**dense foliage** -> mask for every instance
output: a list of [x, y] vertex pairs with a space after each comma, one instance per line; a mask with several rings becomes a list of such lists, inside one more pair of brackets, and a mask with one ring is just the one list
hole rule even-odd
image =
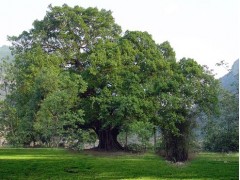
[[204, 149], [208, 151], [223, 152], [238, 151], [239, 149], [239, 100], [235, 95], [223, 90], [222, 90], [219, 103], [219, 111], [220, 111], [218, 115], [213, 116], [207, 120], [203, 130], [204, 138], [203, 145]]
[[[110, 11], [89, 8], [85, 9], [78, 6], [72, 8], [64, 4], [62, 7], [49, 7], [49, 10], [43, 20], [34, 22], [31, 31], [25, 31], [17, 37], [9, 37], [13, 44], [12, 50], [15, 55], [15, 59], [12, 69], [15, 73], [9, 72], [13, 77], [11, 94], [6, 97], [5, 104], [6, 111], [2, 111], [1, 117], [10, 119], [10, 116], [14, 116], [14, 127], [4, 124], [10, 131], [14, 129], [14, 136], [9, 134], [15, 143], [28, 144], [35, 142], [55, 143], [57, 139], [74, 137], [80, 141], [83, 136], [83, 130], [94, 130], [99, 140], [98, 148], [102, 150], [119, 150], [123, 148], [117, 140], [118, 133], [136, 121], [161, 127], [163, 133], [166, 156], [171, 161], [184, 161], [188, 159], [189, 137], [197, 115], [201, 112], [209, 114], [214, 111], [217, 100], [217, 95], [216, 91], [217, 83], [209, 73], [193, 59], [182, 58], [178, 63], [175, 57], [175, 53], [168, 41], [158, 45], [147, 32], [128, 31], [121, 35], [121, 28], [115, 23]], [[12, 112], [6, 112], [9, 108]]]
[[[239, 151], [239, 60], [236, 60], [233, 65], [231, 69], [228, 70], [228, 74], [219, 79], [222, 87], [219, 91], [218, 98], [219, 100], [218, 105], [219, 113], [213, 115], [207, 118], [203, 115], [206, 120], [203, 121], [203, 146], [204, 150], [211, 151], [220, 152]], [[216, 65], [220, 66], [227, 67], [229, 66], [223, 61], [222, 61]]]

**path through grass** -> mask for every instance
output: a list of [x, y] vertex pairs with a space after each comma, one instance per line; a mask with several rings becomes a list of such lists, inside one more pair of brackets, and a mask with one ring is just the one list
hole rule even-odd
[[164, 159], [154, 154], [137, 155], [113, 153], [109, 154], [99, 153], [96, 154], [80, 152], [82, 153], [75, 153], [62, 149], [0, 149], [0, 179], [71, 179], [117, 179], [167, 179], [171, 180], [178, 179], [191, 179], [198, 180], [202, 179], [206, 180], [219, 179], [225, 179], [227, 180], [239, 178], [239, 167], [238, 154], [233, 154], [201, 153], [193, 160], [183, 165], [174, 165], [165, 161]]

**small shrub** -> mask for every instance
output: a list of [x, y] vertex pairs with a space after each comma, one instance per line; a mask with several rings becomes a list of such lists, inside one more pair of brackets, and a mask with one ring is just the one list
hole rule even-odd
[[127, 150], [134, 153], [139, 153], [146, 152], [146, 146], [145, 146], [141, 144], [140, 144], [132, 143], [134, 144], [130, 144], [126, 147], [126, 151]]

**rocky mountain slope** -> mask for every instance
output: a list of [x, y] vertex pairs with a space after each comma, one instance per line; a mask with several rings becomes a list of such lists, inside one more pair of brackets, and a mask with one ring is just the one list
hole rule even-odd
[[237, 93], [238, 95], [239, 85], [239, 59], [237, 59], [232, 66], [232, 67], [228, 74], [224, 75], [223, 77], [219, 79], [221, 84], [223, 88], [231, 92], [232, 93]]

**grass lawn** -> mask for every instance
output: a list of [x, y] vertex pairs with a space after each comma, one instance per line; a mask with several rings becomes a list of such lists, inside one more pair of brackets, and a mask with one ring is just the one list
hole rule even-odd
[[239, 157], [238, 153], [230, 154], [206, 153], [201, 153], [194, 158], [193, 160], [182, 165], [175, 165], [165, 161], [163, 158], [151, 153], [139, 155], [134, 154], [116, 153], [112, 153], [108, 154], [104, 153], [91, 153], [85, 152], [75, 153], [62, 149], [0, 149], [0, 179], [58, 179], [80, 179], [132, 179], [167, 179], [171, 180], [178, 179], [192, 179], [196, 180], [201, 179], [207, 180], [218, 179], [223, 179], [230, 180], [239, 178]]

